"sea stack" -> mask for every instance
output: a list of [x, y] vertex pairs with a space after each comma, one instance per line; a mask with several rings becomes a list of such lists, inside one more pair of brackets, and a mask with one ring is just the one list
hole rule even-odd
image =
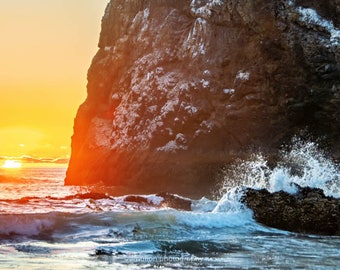
[[88, 71], [87, 99], [80, 107], [75, 118], [71, 157], [65, 181], [67, 185], [101, 184], [116, 186], [119, 193], [145, 193], [168, 192], [186, 195], [205, 195], [216, 185], [218, 169], [237, 158], [245, 157], [254, 149], [274, 154], [283, 142], [303, 130], [315, 136], [322, 136], [331, 145], [333, 157], [339, 158], [340, 146], [339, 133], [340, 77], [340, 0], [315, 1], [261, 0], [248, 1], [242, 0], [110, 0], [103, 18], [98, 50]]

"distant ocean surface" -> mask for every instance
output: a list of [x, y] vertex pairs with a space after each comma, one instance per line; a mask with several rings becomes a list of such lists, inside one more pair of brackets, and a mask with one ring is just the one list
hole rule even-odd
[[[140, 203], [125, 201], [126, 196], [117, 197], [111, 196], [104, 188], [82, 187], [62, 186], [66, 168], [35, 168], [0, 169], [0, 269], [172, 269], [340, 269], [340, 237], [327, 237], [292, 233], [262, 226], [253, 220], [251, 211], [243, 206], [238, 200], [240, 196], [235, 188], [228, 186], [232, 181], [230, 173], [215, 200], [204, 198], [192, 201], [193, 211], [176, 210], [161, 204], [162, 198], [156, 195], [145, 195]], [[284, 166], [269, 169], [261, 155], [238, 166], [246, 175], [238, 175], [242, 180], [242, 185], [263, 186], [273, 190], [289, 188], [288, 181], [322, 187], [328, 195], [339, 196], [339, 171], [337, 166], [322, 156], [314, 153], [313, 145], [307, 145], [303, 150], [290, 151], [289, 156], [304, 159], [304, 174], [292, 177]]]

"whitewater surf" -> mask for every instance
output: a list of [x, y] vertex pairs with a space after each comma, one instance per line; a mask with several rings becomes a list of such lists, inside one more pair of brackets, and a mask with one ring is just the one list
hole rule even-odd
[[[339, 171], [337, 165], [320, 153], [314, 143], [307, 143], [296, 147], [284, 153], [285, 159], [274, 168], [269, 168], [264, 157], [260, 154], [251, 160], [240, 162], [233, 167], [234, 175], [238, 174], [238, 179], [232, 177], [231, 170], [221, 172], [224, 177], [224, 184], [215, 199], [202, 198], [196, 201], [173, 194], [161, 194], [113, 196], [106, 192], [98, 193], [99, 187], [85, 187], [63, 186], [64, 168], [21, 168], [15, 176], [6, 174], [6, 170], [1, 170], [0, 197], [0, 261], [1, 269], [53, 269], [67, 268], [82, 269], [118, 269], [125, 268], [134, 269], [159, 267], [163, 269], [291, 269], [311, 267], [311, 269], [335, 269], [340, 263], [340, 237], [334, 237], [299, 234], [270, 228], [258, 223], [254, 220], [252, 211], [240, 202], [239, 186], [265, 187], [272, 190], [283, 189], [293, 193], [291, 182], [323, 188], [324, 192], [330, 195], [339, 197]], [[302, 171], [293, 175], [287, 161], [294, 159]], [[190, 202], [190, 210], [183, 210], [183, 205], [168, 203], [177, 198], [181, 202]]]

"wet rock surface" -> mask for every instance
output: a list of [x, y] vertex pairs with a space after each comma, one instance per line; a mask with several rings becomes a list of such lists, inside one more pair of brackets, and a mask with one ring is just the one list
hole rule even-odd
[[173, 208], [178, 210], [191, 211], [192, 209], [191, 210], [192, 201], [189, 199], [185, 198], [175, 195], [163, 192], [161, 193], [156, 194], [157, 197], [161, 198], [161, 201], [156, 203], [152, 201], [150, 201], [147, 197], [138, 195], [129, 195], [123, 200], [127, 202], [132, 202], [149, 205], [151, 206], [166, 207]]
[[305, 187], [303, 188], [299, 187], [297, 193], [293, 195], [283, 191], [271, 193], [265, 189], [257, 190], [249, 188], [245, 190], [245, 194], [242, 198], [242, 202], [253, 210], [255, 220], [265, 225], [276, 228], [289, 231], [301, 233], [324, 235], [340, 235], [340, 199], [325, 196], [321, 189]]
[[178, 0], [136, 1], [111, 0], [108, 5], [103, 19], [98, 52], [95, 56], [88, 72], [87, 99], [79, 108], [75, 121], [72, 142], [72, 153], [65, 184], [76, 185], [103, 183], [107, 185], [123, 187], [126, 193], [155, 193], [162, 191], [190, 196], [207, 194], [217, 181], [216, 175], [220, 168], [236, 158], [246, 157], [252, 149], [260, 149], [265, 152], [274, 153], [281, 144], [302, 130], [306, 130], [315, 137], [322, 136], [331, 147], [334, 158], [339, 158], [340, 52], [340, 35], [338, 13], [340, 1], [270, 1], [266, 0], [246, 1], [239, 0], [227, 1], [220, 0], [188, 1]]

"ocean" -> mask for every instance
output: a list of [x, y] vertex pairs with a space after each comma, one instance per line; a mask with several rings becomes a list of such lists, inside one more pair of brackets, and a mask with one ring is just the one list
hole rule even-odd
[[254, 221], [251, 211], [239, 202], [240, 196], [237, 186], [265, 187], [272, 191], [283, 189], [293, 193], [291, 182], [323, 188], [327, 195], [339, 197], [339, 167], [319, 152], [313, 142], [291, 149], [283, 154], [287, 160], [299, 161], [300, 173], [293, 175], [286, 162], [271, 169], [262, 155], [256, 155], [248, 161], [242, 161], [221, 171], [222, 186], [216, 187], [215, 199], [202, 198], [198, 200], [191, 200], [192, 211], [174, 209], [163, 203], [161, 196], [154, 194], [141, 196], [141, 200], [127, 200], [127, 196], [112, 196], [106, 187], [87, 187], [63, 186], [66, 168], [40, 167], [27, 167], [19, 169], [0, 169], [0, 269], [340, 269], [340, 237], [308, 235], [289, 232], [267, 227]]

